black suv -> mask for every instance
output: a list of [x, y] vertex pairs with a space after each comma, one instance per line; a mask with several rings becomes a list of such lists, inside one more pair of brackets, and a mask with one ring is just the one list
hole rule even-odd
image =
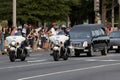
[[73, 26], [73, 27], [70, 31], [70, 44], [69, 48], [71, 52], [72, 51], [73, 52], [75, 56], [79, 56], [81, 52], [82, 53], [87, 53], [87, 56], [92, 56], [93, 54], [93, 52], [100, 51], [101, 51], [101, 55], [107, 55], [107, 51], [109, 47], [109, 42], [110, 42], [109, 38], [106, 34], [104, 26], [101, 24], [84, 24], [82, 25], [77, 25]]

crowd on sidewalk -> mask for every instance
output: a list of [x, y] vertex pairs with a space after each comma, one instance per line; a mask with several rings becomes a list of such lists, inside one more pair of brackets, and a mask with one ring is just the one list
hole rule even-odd
[[[32, 50], [36, 50], [35, 51], [39, 49], [49, 49], [51, 44], [50, 45], [49, 37], [53, 35], [56, 35], [60, 30], [61, 32], [61, 27], [66, 27], [68, 30], [69, 32], [70, 28], [70, 27], [65, 26], [67, 25], [62, 25], [58, 27], [56, 22], [54, 22], [50, 25], [52, 26], [42, 27], [38, 27], [36, 28], [29, 24], [20, 25], [17, 27], [8, 27], [8, 26], [4, 28], [1, 26], [0, 27], [0, 51], [4, 51], [4, 50], [6, 46], [6, 40], [5, 40], [7, 36], [13, 36], [17, 34], [21, 34], [22, 36], [26, 38], [28, 45], [28, 46], [32, 48]], [[115, 31], [119, 29], [116, 27], [112, 28], [109, 24], [106, 28], [106, 32], [108, 36], [112, 31]]]
[[113, 27], [112, 28], [110, 24], [109, 23], [106, 27], [106, 32], [108, 36], [110, 33], [114, 31], [118, 31], [119, 29], [117, 26]]
[[26, 38], [28, 45], [28, 46], [32, 48], [32, 50], [36, 50], [35, 51], [39, 49], [48, 49], [50, 45], [49, 40], [48, 38], [53, 35], [55, 35], [61, 30], [60, 27], [62, 26], [58, 27], [56, 22], [54, 22], [51, 24], [51, 28], [50, 26], [48, 27], [40, 27], [34, 28], [32, 25], [28, 24], [21, 25], [17, 27], [11, 27], [11, 28], [7, 26], [8, 27], [2, 28], [2, 26], [0, 26], [0, 51], [4, 51], [4, 50], [6, 46], [6, 40], [5, 40], [7, 36], [13, 36], [17, 34], [21, 34], [22, 36]]

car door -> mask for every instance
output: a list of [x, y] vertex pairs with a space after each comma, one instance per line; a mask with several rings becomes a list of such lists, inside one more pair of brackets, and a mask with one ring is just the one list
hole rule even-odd
[[97, 30], [92, 30], [92, 34], [93, 38], [92, 40], [94, 49], [97, 50], [103, 50], [106, 45], [107, 38], [104, 31], [101, 29], [95, 29]]

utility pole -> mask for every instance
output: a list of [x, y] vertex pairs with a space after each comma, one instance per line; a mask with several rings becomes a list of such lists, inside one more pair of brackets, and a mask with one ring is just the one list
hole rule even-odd
[[16, 26], [16, 0], [13, 0], [13, 26]]
[[119, 6], [119, 16], [118, 25], [118, 29], [120, 29], [120, 0], [118, 0]]

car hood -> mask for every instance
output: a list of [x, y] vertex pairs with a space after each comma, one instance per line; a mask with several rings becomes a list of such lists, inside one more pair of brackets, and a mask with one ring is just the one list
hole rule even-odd
[[110, 45], [119, 45], [120, 47], [120, 38], [110, 38]]
[[79, 42], [90, 41], [90, 39], [70, 39], [71, 42]]

